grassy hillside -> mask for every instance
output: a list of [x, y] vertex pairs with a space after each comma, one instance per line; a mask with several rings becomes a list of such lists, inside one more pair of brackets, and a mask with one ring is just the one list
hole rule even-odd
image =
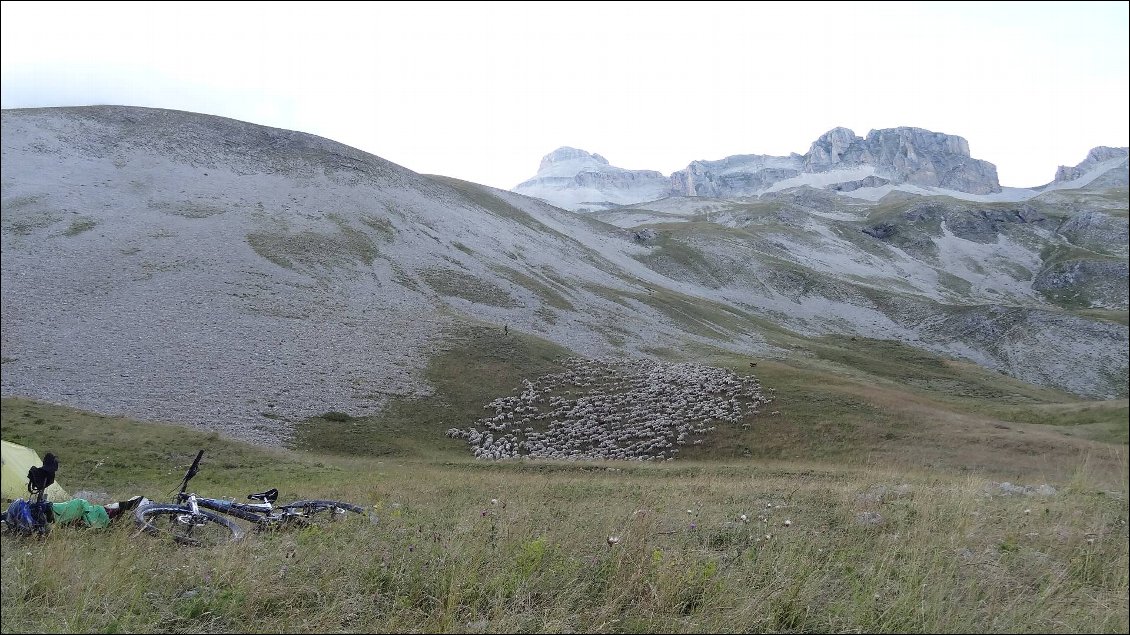
[[445, 438], [442, 431], [475, 420], [489, 400], [513, 393], [523, 379], [560, 371], [564, 350], [536, 338], [492, 326], [464, 325], [427, 370], [435, 395], [393, 403], [380, 418], [354, 418], [338, 412], [300, 422], [293, 449], [263, 449], [180, 426], [98, 415], [14, 397], [2, 401], [3, 437], [61, 457], [60, 482], [72, 492], [93, 490], [111, 501], [139, 494], [166, 501], [198, 448], [207, 452], [194, 488], [205, 496], [234, 497], [276, 486], [284, 499], [326, 497], [353, 501], [375, 511], [379, 523], [277, 534], [252, 534], [241, 544], [209, 549], [177, 549], [135, 532], [129, 521], [102, 531], [59, 527], [43, 542], [3, 535], [2, 632], [404, 632], [607, 632], [796, 631], [951, 632], [1022, 631], [1126, 632], [1128, 626], [1127, 402], [1085, 402], [891, 342], [843, 337], [801, 341], [780, 335], [776, 344], [798, 353], [786, 359], [743, 359], [721, 351], [704, 362], [758, 377], [775, 398], [761, 414], [719, 431], [672, 462], [476, 462], [463, 442]]
[[450, 334], [447, 349], [431, 360], [426, 377], [436, 388], [436, 395], [418, 399], [394, 400], [380, 415], [373, 417], [352, 417], [344, 413], [332, 413], [298, 422], [293, 446], [305, 450], [366, 456], [435, 454], [465, 457], [464, 443], [447, 439], [444, 434], [445, 429], [470, 422], [482, 415], [484, 405], [496, 397], [510, 393], [525, 378], [558, 371], [560, 367], [554, 360], [567, 356], [568, 351], [547, 341], [491, 325], [467, 324]]
[[[842, 465], [808, 460], [679, 461], [661, 464], [619, 463], [486, 462], [413, 456], [351, 457], [265, 450], [199, 434], [186, 428], [95, 416], [55, 406], [8, 398], [3, 403], [4, 435], [61, 455], [60, 480], [71, 490], [95, 488], [117, 497], [141, 493], [160, 499], [174, 486], [198, 447], [207, 451], [195, 484], [200, 494], [239, 496], [262, 487], [279, 486], [284, 498], [325, 495], [373, 507], [379, 523], [281, 534], [252, 534], [241, 544], [210, 549], [175, 548], [135, 533], [127, 522], [104, 531], [58, 528], [43, 542], [2, 536], [2, 632], [546, 632], [859, 631], [880, 632], [1126, 632], [1128, 555], [1125, 462], [1110, 475], [1084, 457], [1052, 493], [1020, 493], [978, 473]], [[1033, 488], [1039, 479], [1015, 482]], [[785, 369], [767, 372], [784, 380]]]
[[[1069, 477], [1083, 455], [1102, 464], [1108, 475], [1124, 460], [1128, 437], [1127, 401], [1085, 401], [1058, 391], [1032, 386], [968, 363], [947, 359], [893, 341], [833, 336], [808, 341], [777, 333], [773, 343], [792, 352], [787, 358], [755, 359], [718, 351], [703, 358], [711, 365], [730, 369], [739, 376], [754, 374], [775, 399], [771, 405], [733, 425], [722, 425], [700, 445], [683, 447], [683, 457], [701, 460], [773, 459], [832, 462], [836, 465], [925, 466], [991, 475], [1004, 479], [1033, 478], [1057, 481]], [[432, 360], [427, 373], [436, 393], [424, 398], [398, 400], [377, 417], [352, 417], [340, 412], [297, 422], [294, 449], [347, 455], [462, 460], [471, 457], [466, 442], [444, 437], [447, 428], [468, 426], [484, 414], [483, 406], [496, 398], [516, 394], [523, 380], [561, 371], [560, 360], [570, 352], [540, 339], [490, 325], [467, 325], [452, 334], [442, 354]]]

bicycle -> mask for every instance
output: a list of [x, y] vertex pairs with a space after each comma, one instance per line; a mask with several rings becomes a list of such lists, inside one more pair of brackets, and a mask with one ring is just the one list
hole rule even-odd
[[155, 535], [166, 535], [178, 543], [197, 546], [241, 541], [245, 534], [243, 528], [226, 516], [233, 516], [249, 522], [259, 530], [304, 527], [326, 521], [338, 521], [351, 514], [358, 518], [365, 517], [375, 523], [377, 519], [361, 507], [344, 501], [315, 499], [294, 501], [285, 505], [275, 506], [279, 490], [273, 489], [248, 495], [249, 500], [260, 501], [256, 503], [239, 503], [229, 500], [201, 497], [194, 493], [186, 493], [189, 481], [197, 474], [204, 451], [200, 450], [184, 477], [174, 503], [154, 503], [138, 507], [135, 513], [135, 521], [143, 532]]

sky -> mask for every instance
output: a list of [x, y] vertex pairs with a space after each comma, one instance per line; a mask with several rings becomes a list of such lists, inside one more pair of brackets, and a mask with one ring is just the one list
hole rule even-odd
[[672, 173], [694, 160], [715, 160], [736, 154], [802, 155], [820, 134], [841, 125], [864, 137], [872, 129], [912, 126], [965, 137], [973, 157], [995, 163], [1002, 186], [1030, 187], [1051, 182], [1058, 165], [1076, 165], [1095, 145], [1129, 146], [1128, 2], [784, 2], [471, 2], [347, 3], [254, 2], [0, 2], [0, 108], [117, 104], [193, 111], [324, 136], [422, 173], [449, 176], [509, 190], [535, 174], [542, 156], [563, 145], [602, 154], [615, 166]]

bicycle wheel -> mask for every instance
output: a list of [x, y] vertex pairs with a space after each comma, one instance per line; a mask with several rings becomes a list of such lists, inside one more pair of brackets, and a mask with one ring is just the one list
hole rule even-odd
[[366, 520], [375, 523], [377, 518], [358, 505], [341, 501], [329, 500], [300, 500], [275, 508], [283, 513], [284, 523], [292, 525], [298, 528], [312, 524], [326, 524], [343, 521], [358, 522]]
[[135, 512], [135, 520], [140, 529], [152, 535], [172, 540], [180, 544], [192, 546], [213, 546], [241, 540], [244, 532], [234, 521], [215, 513], [199, 510], [194, 514], [184, 507], [172, 504], [151, 504], [139, 507]]

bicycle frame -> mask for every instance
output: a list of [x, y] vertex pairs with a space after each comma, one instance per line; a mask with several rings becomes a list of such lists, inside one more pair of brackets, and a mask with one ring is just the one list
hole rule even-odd
[[[357, 505], [343, 501], [319, 499], [299, 500], [286, 504], [275, 505], [278, 495], [277, 488], [249, 495], [249, 499], [260, 501], [256, 503], [241, 503], [230, 500], [203, 497], [188, 491], [188, 483], [197, 474], [204, 451], [200, 450], [182, 480], [179, 490], [175, 495], [173, 504], [141, 506], [135, 514], [136, 521], [147, 530], [152, 527], [145, 518], [149, 514], [160, 515], [180, 512], [179, 522], [205, 524], [217, 521], [221, 516], [229, 516], [247, 521], [260, 530], [278, 527], [306, 526], [311, 523], [317, 524], [319, 520], [337, 521], [346, 518], [356, 518], [367, 517], [372, 524], [377, 522], [376, 516]], [[229, 529], [237, 531], [236, 524], [230, 524]], [[232, 523], [226, 517], [223, 522]]]
[[186, 473], [175, 500], [177, 504], [186, 504], [194, 514], [201, 507], [239, 518], [261, 526], [269, 525], [284, 519], [288, 516], [298, 514], [288, 509], [278, 514], [273, 514], [274, 505], [266, 500], [261, 503], [238, 503], [232, 500], [218, 499], [198, 496], [194, 493], [186, 493], [188, 482], [199, 472], [199, 464], [204, 452], [200, 450], [196, 458]]
[[193, 504], [222, 513], [231, 515], [254, 523], [261, 524], [269, 522], [274, 506], [270, 503], [237, 503], [233, 501], [203, 497], [192, 494], [185, 494], [184, 498], [191, 499]]

